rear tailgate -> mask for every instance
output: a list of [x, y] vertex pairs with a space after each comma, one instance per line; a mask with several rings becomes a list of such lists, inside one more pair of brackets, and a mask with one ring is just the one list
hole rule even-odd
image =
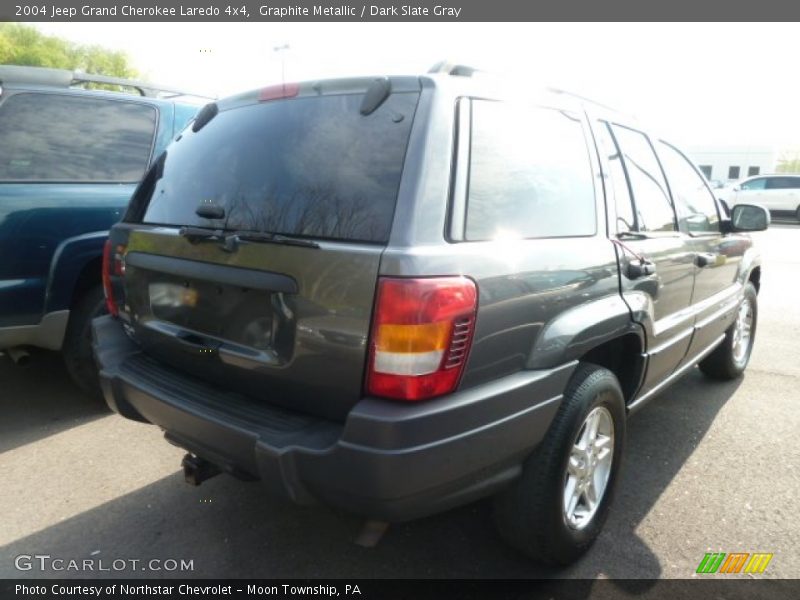
[[[419, 94], [415, 91], [393, 91], [378, 108], [364, 115], [363, 99], [371, 82], [361, 82], [362, 90], [321, 94], [319, 85], [285, 100], [267, 93], [268, 103], [238, 99], [230, 107], [221, 102], [218, 113], [196, 132], [189, 129], [168, 150], [139, 188], [126, 220], [142, 223], [131, 227], [125, 250], [124, 301], [120, 315], [131, 324], [131, 332], [147, 353], [184, 371], [262, 401], [334, 419], [342, 419], [362, 395], [368, 336], [381, 254], [388, 240], [410, 130]], [[290, 238], [273, 242], [247, 240], [247, 232], [279, 234]], [[200, 239], [180, 233], [185, 226], [219, 232], [214, 236]], [[231, 245], [224, 242], [237, 232], [242, 236]]]

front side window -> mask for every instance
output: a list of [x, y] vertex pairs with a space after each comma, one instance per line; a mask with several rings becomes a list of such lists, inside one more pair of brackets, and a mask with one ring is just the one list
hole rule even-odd
[[581, 121], [573, 115], [554, 109], [514, 107], [502, 102], [475, 100], [473, 104], [469, 180], [466, 225], [466, 240], [487, 240], [505, 237], [530, 238], [580, 236], [594, 235], [596, 231], [596, 208], [591, 164]]
[[717, 211], [716, 202], [701, 176], [684, 156], [672, 146], [663, 142], [658, 143], [660, 157], [668, 179], [672, 196], [682, 229], [694, 233], [710, 233], [719, 232], [719, 216]]
[[614, 125], [613, 132], [623, 157], [623, 162], [633, 196], [638, 230], [644, 232], [670, 232], [676, 230], [674, 212], [660, 166], [647, 137], [642, 133], [622, 126]]
[[766, 178], [759, 178], [744, 182], [740, 185], [740, 189], [749, 191], [760, 190], [765, 189], [767, 180]]
[[149, 160], [156, 126], [156, 112], [154, 107], [144, 104], [83, 96], [36, 93], [18, 93], [8, 98], [0, 107], [0, 181], [57, 182], [137, 182], [142, 176]]

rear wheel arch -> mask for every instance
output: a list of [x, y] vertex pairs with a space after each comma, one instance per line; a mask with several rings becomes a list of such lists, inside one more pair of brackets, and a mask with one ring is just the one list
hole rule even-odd
[[75, 281], [70, 301], [70, 309], [74, 309], [81, 300], [85, 294], [97, 286], [102, 285], [102, 256], [98, 256], [87, 261], [79, 273]]
[[644, 348], [643, 340], [640, 335], [632, 332], [608, 340], [594, 347], [579, 358], [580, 363], [588, 363], [603, 367], [612, 372], [618, 379], [626, 404], [632, 400], [641, 383], [645, 371]]
[[761, 266], [755, 266], [750, 272], [748, 277], [748, 281], [752, 283], [755, 288], [757, 293], [760, 292], [761, 270]]

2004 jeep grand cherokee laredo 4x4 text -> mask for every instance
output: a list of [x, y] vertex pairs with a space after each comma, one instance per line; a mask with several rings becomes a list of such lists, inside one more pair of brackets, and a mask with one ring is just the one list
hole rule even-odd
[[498, 529], [507, 540], [537, 560], [564, 565], [580, 556], [598, 535], [609, 509], [625, 442], [626, 416], [696, 364], [712, 378], [737, 378], [747, 365], [755, 333], [761, 262], [746, 231], [766, 229], [770, 216], [761, 206], [739, 205], [728, 216], [692, 163], [669, 142], [650, 135], [616, 113], [568, 94], [551, 91], [528, 100], [461, 68], [416, 77], [348, 79], [281, 85], [211, 103], [151, 167], [107, 243], [103, 273], [110, 315], [94, 320], [95, 351], [106, 400], [121, 416], [161, 426], [168, 440], [190, 451], [183, 466], [196, 483], [218, 470], [263, 483], [298, 503], [321, 500], [376, 520], [407, 520], [495, 494]]

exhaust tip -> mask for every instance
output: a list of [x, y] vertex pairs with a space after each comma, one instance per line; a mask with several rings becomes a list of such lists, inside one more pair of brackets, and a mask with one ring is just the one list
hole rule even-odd
[[15, 365], [22, 367], [26, 366], [30, 361], [31, 357], [27, 350], [20, 348], [11, 348], [6, 350], [6, 353]]

